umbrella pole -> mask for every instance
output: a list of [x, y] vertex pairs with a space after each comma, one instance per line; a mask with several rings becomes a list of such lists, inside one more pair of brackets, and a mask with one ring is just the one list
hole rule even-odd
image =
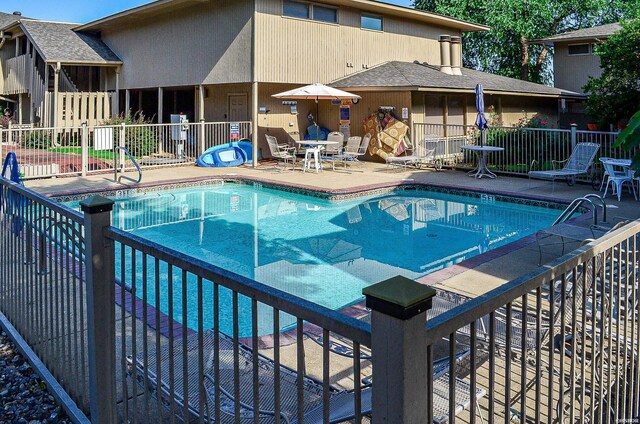
[[481, 147], [485, 147], [483, 146], [486, 145], [486, 129], [483, 129], [481, 132], [481, 140], [480, 138], [481, 143]]
[[316, 142], [320, 141], [319, 140], [319, 126], [318, 122], [319, 118], [319, 102], [318, 98], [315, 99], [316, 105], [316, 118], [314, 124], [315, 122], [316, 130]]

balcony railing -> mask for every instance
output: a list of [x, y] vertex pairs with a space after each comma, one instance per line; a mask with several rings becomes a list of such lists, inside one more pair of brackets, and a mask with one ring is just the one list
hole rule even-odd
[[9, 95], [28, 93], [30, 91], [31, 77], [33, 69], [30, 55], [25, 54], [5, 60], [5, 67], [4, 94]]

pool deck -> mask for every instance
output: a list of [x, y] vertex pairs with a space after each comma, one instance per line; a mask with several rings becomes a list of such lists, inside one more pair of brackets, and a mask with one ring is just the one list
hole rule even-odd
[[[55, 195], [106, 191], [215, 178], [245, 178], [257, 181], [277, 183], [306, 189], [323, 191], [338, 194], [344, 194], [355, 191], [395, 186], [403, 184], [425, 184], [450, 188], [471, 190], [554, 201], [569, 202], [577, 197], [596, 191], [587, 185], [578, 184], [571, 187], [561, 181], [557, 181], [552, 189], [552, 182], [515, 177], [501, 176], [495, 179], [479, 179], [471, 178], [461, 171], [445, 170], [441, 171], [391, 168], [378, 163], [366, 163], [350, 168], [354, 172], [348, 173], [341, 170], [303, 173], [300, 169], [279, 171], [267, 165], [255, 169], [247, 167], [225, 168], [201, 168], [193, 166], [144, 170], [142, 184], [136, 184], [125, 180], [121, 183], [114, 183], [112, 173], [83, 177], [31, 180], [26, 182], [26, 186], [46, 195]], [[473, 297], [480, 295], [528, 272], [537, 267], [538, 249], [535, 241], [528, 239], [497, 251], [491, 251], [423, 278], [421, 282], [432, 284]], [[640, 205], [626, 190], [620, 202], [612, 195], [607, 197], [609, 221], [640, 218]], [[544, 249], [543, 262], [551, 260], [560, 255], [560, 250], [551, 248]], [[137, 174], [129, 173], [125, 175], [136, 179]]]
[[[424, 184], [492, 193], [568, 202], [595, 190], [586, 185], [569, 186], [558, 181], [552, 193], [552, 183], [502, 176], [494, 180], [469, 178], [464, 172], [447, 170], [439, 172], [428, 170], [389, 170], [384, 165], [368, 163], [361, 168], [362, 172], [347, 173], [330, 171], [304, 174], [300, 171], [275, 172], [267, 168], [205, 169], [194, 167], [167, 168], [144, 171], [142, 187], [188, 181], [221, 178], [244, 178], [336, 193], [347, 193], [358, 190], [397, 186], [403, 184]], [[480, 295], [528, 272], [537, 267], [538, 251], [535, 241], [530, 238], [488, 252], [424, 277], [421, 282], [435, 285], [473, 297]], [[84, 178], [65, 178], [27, 181], [26, 186], [46, 195], [55, 195], [88, 192], [101, 192], [137, 187], [136, 183], [114, 184], [111, 175], [97, 175]], [[626, 191], [621, 202], [609, 195], [609, 221], [624, 219], [636, 219], [640, 217], [640, 205]], [[348, 389], [353, 387], [353, 360], [332, 355], [330, 361], [331, 383]], [[127, 353], [132, 351], [131, 324], [140, 320], [128, 307], [118, 313], [117, 351], [126, 346]], [[304, 341], [306, 373], [322, 379], [323, 350], [309, 339]], [[520, 391], [518, 369], [512, 369], [510, 394], [516, 396], [508, 402], [496, 398], [496, 419], [517, 402]], [[280, 349], [280, 358], [283, 364], [296, 368], [297, 361], [297, 344], [284, 344]], [[496, 393], [505, 393], [505, 357], [499, 356], [496, 360]], [[118, 398], [135, 410], [135, 396], [122, 393], [120, 381], [127, 377], [117, 363]], [[478, 385], [488, 388], [488, 362], [478, 370]], [[536, 402], [535, 393], [526, 387], [526, 405], [531, 412]], [[488, 416], [488, 400], [486, 396], [477, 403], [484, 418]], [[146, 332], [137, 332], [133, 337], [140, 353]], [[549, 400], [543, 395], [541, 422], [547, 422], [546, 410]], [[560, 251], [545, 250], [544, 262], [559, 256]], [[259, 352], [273, 358], [274, 350], [269, 346], [260, 346]], [[471, 422], [467, 409], [457, 416], [459, 422]], [[363, 376], [370, 373], [370, 362], [362, 361]], [[549, 380], [543, 375], [541, 386], [546, 394]], [[554, 388], [555, 400], [560, 395]], [[527, 381], [533, 375], [530, 369]], [[162, 343], [168, 341], [163, 334]]]

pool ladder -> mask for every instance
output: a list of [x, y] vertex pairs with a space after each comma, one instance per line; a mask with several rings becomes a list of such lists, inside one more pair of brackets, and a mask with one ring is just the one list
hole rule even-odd
[[[140, 183], [142, 179], [142, 171], [139, 165], [135, 159], [127, 148], [122, 146], [116, 146], [114, 150], [114, 181], [119, 182], [123, 179], [129, 180], [135, 183]], [[120, 150], [132, 161], [138, 172], [138, 179], [136, 180], [133, 178], [123, 175], [118, 178], [118, 173], [120, 165], [120, 156], [117, 151]]]
[[583, 204], [587, 204], [591, 208], [593, 216], [593, 225], [598, 225], [598, 208], [591, 199], [592, 199], [600, 203], [603, 211], [602, 222], [607, 222], [607, 208], [605, 200], [600, 196], [596, 194], [588, 194], [584, 196], [574, 199], [571, 203], [554, 222], [553, 225], [559, 224], [567, 221]]

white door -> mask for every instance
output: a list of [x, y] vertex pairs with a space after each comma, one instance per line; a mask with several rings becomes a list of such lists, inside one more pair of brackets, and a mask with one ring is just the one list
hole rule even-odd
[[247, 94], [228, 94], [228, 121], [233, 122], [248, 121], [248, 113]]

